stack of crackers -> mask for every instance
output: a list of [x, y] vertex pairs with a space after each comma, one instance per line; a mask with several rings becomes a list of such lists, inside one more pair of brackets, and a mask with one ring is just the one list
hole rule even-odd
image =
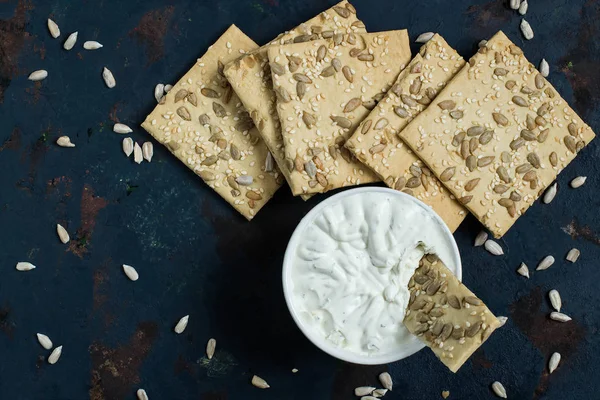
[[334, 189], [379, 181], [414, 196], [431, 206], [454, 232], [470, 210], [497, 238], [502, 236], [585, 145], [594, 138], [594, 134], [510, 40], [499, 31], [467, 62], [436, 33], [411, 61], [407, 30], [367, 33], [352, 4], [344, 1], [260, 47], [233, 25], [206, 52], [141, 125], [249, 220], [253, 217], [285, 182], [294, 194], [305, 198]]

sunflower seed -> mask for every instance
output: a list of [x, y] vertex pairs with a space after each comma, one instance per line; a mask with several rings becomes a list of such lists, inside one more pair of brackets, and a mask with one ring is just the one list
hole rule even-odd
[[403, 107], [397, 106], [395, 107], [394, 108], [394, 113], [398, 116], [402, 118], [406, 118], [410, 115], [409, 114]]
[[510, 8], [514, 10], [518, 10], [520, 6], [521, 2], [521, 0], [510, 0], [509, 3]]
[[441, 173], [440, 178], [441, 181], [444, 182], [448, 181], [454, 176], [455, 172], [455, 167], [448, 167]]
[[378, 398], [374, 396], [372, 396], [368, 395], [370, 396], [365, 396], [361, 397], [361, 399], [359, 400], [377, 400]]
[[359, 54], [357, 58], [361, 61], [372, 61], [374, 60], [374, 56], [372, 54], [362, 53], [364, 54]]
[[52, 19], [48, 18], [47, 21], [47, 25], [50, 33], [53, 38], [58, 38], [60, 35], [60, 31], [59, 27]]
[[551, 312], [550, 317], [550, 319], [560, 322], [567, 322], [572, 320], [572, 318], [567, 315], [563, 313], [557, 312]]
[[508, 319], [508, 317], [504, 316], [498, 316], [497, 318], [500, 323], [499, 327], [501, 327], [505, 325]]
[[87, 50], [95, 50], [103, 47], [103, 45], [96, 41], [87, 41], [83, 43], [83, 48]]
[[58, 138], [56, 142], [59, 146], [64, 147], [75, 147], [75, 144], [73, 144], [68, 136], [62, 136]]
[[445, 110], [451, 110], [455, 108], [456, 106], [456, 105], [455, 101], [451, 100], [443, 100], [437, 104], [440, 109]]
[[539, 134], [537, 138], [537, 141], [540, 143], [544, 143], [548, 137], [549, 133], [549, 129], [543, 129]]
[[520, 165], [515, 168], [515, 172], [518, 174], [524, 174], [532, 169], [532, 165], [529, 163], [525, 163]]
[[508, 118], [503, 114], [501, 113], [492, 113], [493, 118], [495, 122], [499, 125], [503, 126], [507, 126], [509, 122]]
[[65, 228], [62, 225], [58, 224], [57, 224], [56, 228], [60, 241], [64, 244], [68, 243], [70, 239], [69, 235]]
[[576, 143], [575, 139], [571, 136], [565, 136], [564, 139], [564, 143], [568, 150], [572, 152], [572, 153], [576, 153], [577, 151]]
[[354, 392], [355, 396], [360, 397], [364, 396], [369, 395], [376, 389], [375, 387], [361, 386], [363, 387], [358, 387], [354, 389]]
[[236, 182], [240, 185], [247, 186], [252, 185], [253, 181], [253, 177], [250, 175], [241, 175], [236, 178]]
[[149, 398], [145, 390], [141, 388], [139, 389], [138, 389], [136, 393], [138, 400], [149, 400]]
[[510, 72], [507, 69], [503, 68], [495, 68], [493, 73], [497, 76], [505, 76]]
[[138, 143], [136, 142], [134, 145], [134, 161], [138, 164], [140, 164], [143, 160], [143, 155], [142, 150]]
[[188, 324], [189, 319], [189, 315], [186, 315], [179, 320], [174, 328], [175, 333], [180, 334], [185, 330]]
[[28, 271], [32, 270], [36, 268], [36, 266], [28, 262], [18, 262], [16, 265], [16, 269], [19, 271]]
[[522, 107], [528, 107], [528, 102], [523, 97], [514, 95], [511, 100], [515, 104]]
[[103, 70], [102, 76], [107, 87], [109, 88], [113, 88], [116, 86], [116, 82], [114, 77], [111, 71], [106, 67], [104, 67]]
[[46, 350], [50, 350], [53, 346], [53, 344], [51, 340], [47, 335], [39, 333], [36, 333], [38, 341], [42, 347], [46, 349]]
[[472, 199], [474, 197], [471, 195], [467, 195], [469, 196], [464, 196], [458, 199], [460, 203], [461, 202], [464, 205], [468, 204]]
[[554, 289], [549, 292], [549, 299], [552, 306], [557, 312], [561, 312], [560, 311], [562, 304], [561, 298], [559, 292]]
[[502, 384], [501, 382], [495, 381], [491, 386], [493, 391], [496, 396], [502, 398], [506, 399], [507, 397], [507, 395], [506, 390]]
[[541, 61], [540, 65], [539, 70], [542, 76], [544, 77], [548, 77], [549, 73], [549, 65], [545, 58]]
[[52, 351], [47, 360], [49, 364], [54, 364], [58, 361], [61, 356], [62, 352], [62, 348], [63, 346], [62, 345], [57, 347]]
[[362, 102], [360, 98], [352, 98], [354, 99], [349, 100], [345, 106], [343, 110], [344, 113], [352, 112], [362, 104]]
[[144, 142], [142, 146], [142, 152], [143, 158], [150, 162], [153, 156], [153, 144], [150, 142]]
[[518, 12], [520, 15], [524, 15], [527, 13], [528, 7], [528, 2], [527, 0], [523, 0], [518, 8]]
[[534, 37], [534, 33], [529, 23], [524, 19], [523, 18], [520, 24], [520, 28], [523, 35], [526, 40], [530, 40]]
[[124, 138], [122, 142], [122, 147], [123, 151], [126, 155], [128, 157], [132, 154], [134, 149], [134, 145], [133, 140], [129, 137], [125, 138]]
[[385, 118], [382, 118], [378, 120], [373, 129], [376, 130], [381, 130], [383, 129], [388, 125], [389, 121]]
[[385, 395], [389, 390], [390, 389], [375, 389], [372, 394], [373, 397], [378, 398], [384, 397]]
[[255, 374], [252, 378], [251, 382], [253, 386], [254, 386], [261, 389], [265, 389], [270, 388], [270, 387], [266, 381], [256, 375]]
[[477, 166], [477, 159], [475, 156], [471, 155], [466, 159], [466, 165], [467, 167], [471, 172], [474, 171]]
[[546, 256], [538, 265], [536, 269], [537, 270], [543, 270], [547, 269], [554, 264], [555, 260], [553, 256], [549, 255], [550, 256]]
[[69, 50], [71, 50], [74, 46], [77, 40], [78, 34], [78, 32], [74, 32], [70, 34], [66, 40], [63, 45], [63, 48], [68, 51]]
[[311, 84], [312, 82], [312, 81], [309, 77], [304, 74], [300, 73], [296, 73], [292, 75], [293, 79], [297, 81], [298, 82], [308, 83]]
[[418, 79], [414, 79], [409, 88], [409, 92], [414, 95], [418, 94], [420, 91], [422, 84], [421, 80], [417, 78]]
[[568, 253], [566, 257], [566, 260], [570, 261], [571, 263], [575, 263], [578, 259], [580, 255], [580, 251], [578, 249], [574, 248], [572, 248]]
[[476, 237], [474, 242], [474, 246], [477, 247], [481, 246], [487, 241], [488, 237], [488, 233], [484, 231], [481, 231]]
[[36, 70], [29, 75], [28, 79], [32, 81], [40, 81], [44, 79], [48, 76], [48, 72], [45, 70]]
[[549, 160], [552, 166], [555, 167], [557, 166], [558, 162], [558, 157], [556, 153], [557, 152], [552, 152], [549, 157]]
[[340, 6], [334, 6], [333, 9], [337, 14], [344, 18], [346, 18], [350, 17], [351, 13], [351, 11], [347, 8]]
[[132, 281], [136, 281], [139, 279], [139, 275], [134, 267], [124, 264], [123, 263], [122, 268], [127, 277]]
[[330, 116], [330, 119], [336, 123], [336, 124], [342, 128], [347, 129], [348, 129], [352, 126], [352, 122], [347, 118], [339, 116]]
[[393, 387], [393, 382], [391, 376], [388, 372], [384, 372], [379, 375], [379, 378], [380, 382], [385, 389], [391, 391]]
[[169, 84], [166, 84], [164, 87], [164, 92], [167, 93], [173, 88], [173, 85]]
[[485, 249], [490, 253], [495, 256], [499, 256], [504, 254], [503, 250], [500, 245], [496, 242], [491, 240], [487, 240], [484, 244]]
[[469, 192], [471, 192], [476, 187], [480, 180], [480, 178], [474, 178], [476, 179], [469, 180], [465, 185], [465, 190]]
[[585, 182], [587, 178], [588, 177], [581, 176], [579, 176], [575, 178], [570, 182], [570, 186], [575, 189], [581, 187]]
[[429, 41], [434, 35], [434, 33], [432, 32], [426, 32], [421, 34], [420, 34], [415, 41], [417, 43], [425, 43]]
[[561, 354], [557, 352], [555, 352], [551, 355], [548, 366], [549, 372], [550, 374], [554, 372], [558, 366], [561, 360]]
[[206, 353], [207, 357], [209, 360], [213, 358], [216, 348], [216, 340], [213, 338], [211, 338], [207, 343], [206, 349]]
[[478, 167], [483, 167], [487, 166], [491, 164], [495, 158], [495, 156], [487, 156], [478, 159], [477, 164]]
[[509, 145], [512, 150], [517, 150], [525, 144], [525, 140], [521, 137], [518, 137], [518, 138], [511, 141], [510, 145]]
[[161, 83], [160, 83], [156, 85], [154, 91], [154, 97], [159, 104], [164, 95], [164, 85]]
[[521, 263], [520, 267], [517, 269], [517, 273], [527, 278], [529, 278], [530, 277], [529, 270], [526, 264], [522, 263]]
[[553, 200], [556, 195], [557, 191], [557, 183], [555, 183], [549, 187], [544, 194], [542, 200], [544, 204], [549, 204]]

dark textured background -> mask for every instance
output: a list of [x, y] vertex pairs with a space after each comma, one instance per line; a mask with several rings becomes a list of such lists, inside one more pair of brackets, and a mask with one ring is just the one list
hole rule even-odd
[[[340, 362], [321, 352], [302, 336], [287, 312], [282, 293], [280, 273], [285, 245], [299, 219], [325, 196], [319, 196], [304, 204], [283, 188], [250, 224], [158, 144], [152, 163], [135, 164], [121, 153], [121, 137], [110, 130], [117, 120], [134, 127], [134, 141], [152, 140], [138, 125], [154, 106], [153, 89], [157, 82], [174, 83], [232, 22], [261, 44], [332, 5], [334, 1], [303, 0], [131, 1], [4, 1], [0, 5], [0, 399], [134, 399], [137, 387], [145, 387], [152, 399], [351, 399], [354, 386], [377, 385], [377, 374], [389, 369], [396, 384], [386, 399], [438, 399], [442, 390], [450, 390], [452, 399], [491, 399], [490, 383], [502, 380], [512, 399], [599, 399], [599, 340], [600, 222], [597, 209], [599, 140], [593, 141], [559, 178], [559, 194], [551, 205], [535, 204], [501, 241], [507, 255], [495, 258], [471, 243], [481, 226], [470, 216], [455, 234], [463, 257], [464, 281], [498, 314], [510, 318], [457, 374], [450, 373], [428, 350], [389, 366], [363, 367]], [[551, 65], [550, 81], [596, 131], [600, 129], [600, 1], [532, 0], [527, 17], [535, 32], [535, 39], [525, 43], [518, 29], [520, 17], [502, 1], [407, 1], [359, 0], [353, 1], [369, 31], [408, 28], [413, 39], [422, 31], [439, 31], [464, 57], [471, 57], [479, 40], [503, 29], [536, 65], [545, 56]], [[572, 322], [562, 324], [548, 320], [548, 290], [558, 288]], [[48, 354], [36, 341], [35, 332], [46, 332], [57, 345], [65, 345], [61, 360], [53, 367], [44, 362]], [[532, 268], [548, 253], [557, 258], [556, 265], [525, 280], [514, 272], [522, 260]], [[108, 91], [100, 77], [104, 64], [114, 72], [118, 87]], [[68, 247], [60, 243], [54, 230], [57, 221], [67, 227], [73, 239]], [[219, 349], [211, 363], [204, 358], [205, 343], [209, 337], [216, 337]], [[564, 357], [556, 373], [547, 376], [547, 359], [556, 350]], [[136, 266], [142, 278], [130, 283], [120, 268], [122, 262]], [[171, 332], [176, 320], [189, 312], [191, 321], [184, 335]], [[63, 39], [74, 30], [80, 31], [76, 48], [69, 52], [62, 50]], [[50, 15], [63, 31], [60, 40], [51, 39], [45, 25]], [[42, 68], [49, 71], [49, 78], [36, 84], [27, 80], [29, 72]], [[273, 386], [263, 392], [248, 383], [255, 372]], [[582, 250], [580, 261], [571, 266], [563, 258], [573, 245]], [[26, 274], [15, 271], [16, 261], [32, 261], [39, 269]], [[78, 147], [66, 150], [54, 144], [60, 135], [69, 135]], [[587, 184], [575, 191], [566, 183], [577, 175], [588, 175]], [[105, 48], [91, 52], [80, 48], [84, 40], [99, 40]]]

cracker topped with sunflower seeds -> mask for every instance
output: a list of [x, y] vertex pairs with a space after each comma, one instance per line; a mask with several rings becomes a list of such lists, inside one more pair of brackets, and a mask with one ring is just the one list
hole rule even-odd
[[293, 29], [282, 34], [264, 46], [226, 65], [224, 73], [247, 110], [284, 175], [289, 179], [289, 172], [284, 163], [284, 145], [279, 121], [276, 109], [276, 97], [273, 89], [267, 51], [271, 46], [305, 42], [320, 39], [326, 39], [330, 38], [339, 43], [346, 34], [365, 32], [364, 24], [357, 18], [355, 9], [349, 2], [343, 1]]
[[163, 144], [180, 160], [249, 220], [261, 209], [283, 182], [283, 178], [277, 170], [265, 171], [265, 161], [269, 151], [259, 136], [252, 121], [222, 74], [223, 65], [258, 47], [254, 42], [233, 24], [208, 50], [165, 96], [164, 104], [158, 104], [141, 126], [158, 141]]
[[345, 145], [361, 162], [370, 168], [390, 187], [412, 195], [432, 207], [444, 220], [451, 231], [455, 231], [466, 216], [466, 211], [455, 199], [423, 163], [397, 135], [412, 119], [426, 108], [437, 94], [465, 63], [462, 57], [441, 38], [437, 33], [420, 50], [410, 63], [400, 74], [392, 87], [369, 115], [365, 118]]
[[409, 282], [410, 297], [403, 323], [411, 333], [421, 339], [452, 372], [456, 372], [466, 361], [490, 336], [494, 330], [500, 327], [500, 321], [495, 317], [484, 303], [478, 298], [463, 284], [456, 277], [435, 254], [427, 254], [420, 260], [419, 265]]
[[[555, 179], [558, 174], [595, 136], [590, 127], [584, 123], [559, 94], [524, 56], [522, 50], [511, 42], [501, 31], [478, 50], [478, 52], [439, 94], [429, 107], [415, 118], [399, 135], [418, 155], [453, 194], [498, 238], [504, 235], [513, 224]], [[452, 117], [458, 112], [460, 119]]]
[[284, 139], [286, 166], [290, 171], [290, 184], [294, 195], [325, 192], [332, 189], [377, 181], [378, 177], [354, 158], [344, 146], [345, 141], [385, 94], [410, 59], [410, 50], [406, 30], [346, 35], [339, 44], [333, 40], [321, 40], [269, 48], [268, 55], [272, 73], [274, 90], [277, 94], [277, 109]]

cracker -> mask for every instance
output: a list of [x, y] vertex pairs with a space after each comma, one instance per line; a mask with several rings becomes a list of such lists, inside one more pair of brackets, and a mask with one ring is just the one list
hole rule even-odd
[[165, 96], [163, 104], [158, 104], [141, 126], [158, 141], [163, 144], [180, 160], [249, 220], [261, 209], [283, 182], [283, 178], [277, 169], [265, 172], [265, 161], [269, 151], [259, 136], [248, 114], [222, 74], [222, 65], [259, 46], [236, 27], [232, 25], [207, 51]]
[[415, 335], [429, 347], [434, 353], [452, 372], [456, 372], [466, 361], [490, 336], [494, 330], [500, 327], [500, 321], [495, 317], [484, 303], [479, 299], [463, 284], [456, 277], [442, 262], [435, 254], [428, 254], [421, 259], [418, 267], [409, 282], [410, 300], [403, 323], [411, 333]]
[[[446, 43], [442, 37], [437, 34], [424, 45], [406, 68], [401, 72], [392, 88], [362, 122], [345, 145], [361, 162], [370, 168], [390, 187], [410, 194], [432, 207], [444, 220], [451, 231], [455, 231], [466, 216], [466, 211], [421, 161], [397, 135], [417, 115], [424, 110], [437, 94], [465, 63], [462, 57]], [[383, 117], [389, 124], [382, 130], [372, 129]], [[406, 103], [401, 99], [402, 95], [411, 97]]]
[[[595, 135], [591, 130], [524, 56], [521, 49], [512, 43], [502, 32], [498, 32], [443, 89], [430, 106], [420, 114], [399, 134], [449, 189], [497, 238], [501, 237], [554, 180], [558, 174]], [[464, 117], [454, 120], [449, 114], [459, 111]]]
[[310, 42], [269, 48], [268, 54], [272, 73], [274, 89], [278, 96], [277, 108], [285, 144], [286, 167], [292, 170], [290, 184], [294, 195], [325, 192], [332, 189], [378, 181], [378, 177], [355, 159], [343, 145], [360, 122], [384, 95], [410, 58], [407, 30], [347, 35], [339, 45], [330, 40], [318, 40]]
[[267, 49], [271, 46], [333, 37], [335, 34], [337, 41], [342, 34], [365, 32], [364, 25], [357, 17], [354, 7], [346, 1], [342, 1], [324, 12], [289, 31], [285, 32], [267, 44], [256, 50], [225, 66], [224, 73], [252, 118], [260, 133], [284, 175], [289, 179], [289, 172], [284, 163], [284, 147], [281, 129], [276, 109], [276, 97], [273, 91], [270, 69], [268, 63]]

